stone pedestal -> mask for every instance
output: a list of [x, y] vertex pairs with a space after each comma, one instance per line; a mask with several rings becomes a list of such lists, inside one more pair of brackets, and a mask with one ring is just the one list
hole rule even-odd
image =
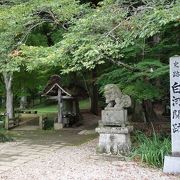
[[116, 109], [105, 109], [107, 110], [103, 110], [102, 113], [102, 122], [104, 126], [123, 126], [127, 125], [127, 110], [123, 109], [124, 110], [120, 109], [122, 110]]
[[180, 174], [180, 157], [172, 156], [165, 156], [164, 162], [164, 166], [163, 171], [165, 173], [176, 174]]
[[54, 130], [59, 130], [63, 129], [64, 126], [63, 123], [54, 123]]
[[99, 142], [97, 151], [100, 153], [104, 153], [118, 155], [126, 155], [129, 153], [131, 146], [130, 136], [130, 132], [133, 130], [133, 126], [128, 126], [127, 116], [127, 112], [126, 108], [130, 107], [131, 105], [131, 99], [128, 95], [124, 95], [120, 90], [117, 85], [113, 84], [107, 84], [104, 89], [104, 93], [106, 100], [107, 105], [105, 109], [105, 110], [102, 111], [102, 119], [103, 120], [99, 121], [99, 127], [95, 129], [97, 130], [95, 131], [99, 133]]
[[117, 155], [121, 154], [125, 155], [128, 154], [131, 147], [130, 134], [130, 133], [133, 129], [133, 127], [132, 126], [122, 127], [104, 127], [106, 126], [102, 127], [96, 128], [96, 132], [97, 132], [100, 134], [99, 139], [99, 143], [97, 151], [100, 153], [105, 153]]

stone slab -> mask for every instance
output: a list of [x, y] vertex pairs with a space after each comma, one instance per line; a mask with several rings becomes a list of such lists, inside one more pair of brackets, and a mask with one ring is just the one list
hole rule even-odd
[[180, 100], [179, 102], [180, 96], [180, 92], [179, 94], [180, 88], [179, 90], [180, 83], [180, 79], [178, 75], [177, 76], [177, 71], [179, 74], [180, 70], [180, 56], [175, 56], [170, 58], [170, 90], [171, 108], [171, 130], [172, 148], [172, 154], [180, 154], [180, 107]]
[[127, 134], [133, 131], [133, 126], [129, 126], [125, 127], [99, 127], [94, 130], [100, 134]]
[[19, 126], [13, 129], [13, 131], [32, 131], [40, 129], [39, 126], [27, 125], [23, 125], [25, 126]]
[[94, 129], [92, 130], [83, 130], [78, 133], [80, 135], [84, 135], [95, 134], [95, 130]]
[[130, 135], [128, 134], [106, 134], [102, 133], [104, 134], [100, 134], [99, 138], [99, 142], [97, 150], [100, 153], [114, 154], [117, 155], [124, 154], [128, 154], [131, 147]]
[[170, 156], [165, 156], [164, 162], [164, 166], [163, 171], [165, 173], [176, 174], [180, 174], [180, 157]]
[[125, 126], [127, 123], [127, 110], [123, 109], [124, 110], [112, 110], [106, 109], [108, 110], [103, 110], [102, 113], [102, 124], [106, 126]]
[[63, 129], [64, 125], [61, 123], [54, 123], [54, 130], [59, 130]]

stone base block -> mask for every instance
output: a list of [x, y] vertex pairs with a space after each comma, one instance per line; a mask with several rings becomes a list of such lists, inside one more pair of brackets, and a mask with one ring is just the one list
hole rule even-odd
[[64, 126], [63, 123], [54, 123], [54, 130], [59, 130], [63, 129]]
[[100, 153], [104, 153], [118, 155], [127, 155], [129, 152], [131, 147], [130, 132], [132, 131], [132, 127], [130, 126], [128, 127], [112, 127], [114, 128], [108, 127], [104, 127], [96, 128], [96, 133], [97, 131], [100, 135], [99, 138], [99, 142], [97, 150]]
[[128, 134], [133, 131], [133, 126], [121, 127], [114, 127], [102, 126], [100, 127], [99, 127], [95, 129], [97, 133], [98, 132], [100, 134]]
[[124, 127], [127, 123], [127, 110], [123, 109], [124, 110], [114, 110], [106, 109], [108, 110], [103, 110], [102, 113], [102, 121], [103, 125], [108, 126], [120, 126]]
[[176, 174], [180, 174], [180, 157], [170, 156], [165, 156], [164, 162], [164, 166], [163, 171], [165, 173]]

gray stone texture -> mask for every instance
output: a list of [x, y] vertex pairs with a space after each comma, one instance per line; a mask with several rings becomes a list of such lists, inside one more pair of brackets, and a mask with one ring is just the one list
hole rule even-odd
[[180, 174], [180, 157], [170, 156], [165, 156], [164, 162], [164, 166], [163, 171], [165, 173], [176, 174]]
[[105, 153], [118, 155], [122, 154], [124, 155], [128, 154], [131, 147], [130, 134], [133, 128], [131, 127], [104, 127], [100, 128], [96, 128], [96, 131], [100, 134], [99, 139], [98, 152], [101, 153]]
[[133, 127], [131, 126], [126, 126], [128, 125], [127, 116], [127, 110], [123, 108], [128, 108], [131, 104], [131, 100], [129, 96], [127, 95], [122, 94], [122, 93], [117, 86], [113, 84], [110, 84], [105, 86], [104, 94], [106, 99], [107, 107], [102, 112], [102, 119], [103, 120], [99, 121], [99, 127], [95, 129], [97, 130], [95, 131], [99, 133], [99, 142], [97, 150], [100, 153], [104, 153], [118, 155], [126, 155], [128, 154], [131, 147], [130, 133], [133, 129]]
[[102, 121], [103, 125], [108, 126], [120, 126], [124, 127], [127, 123], [127, 110], [119, 110], [115, 109], [117, 110], [103, 110], [102, 113]]
[[105, 86], [104, 91], [104, 95], [106, 99], [107, 107], [104, 109], [116, 109], [120, 110], [131, 106], [131, 99], [128, 95], [124, 95], [120, 90], [117, 85], [113, 84], [109, 84]]
[[180, 112], [179, 108], [180, 104], [178, 100], [180, 97], [179, 89], [179, 85], [180, 81], [179, 76], [174, 75], [174, 72], [179, 72], [180, 70], [180, 65], [179, 67], [180, 61], [180, 56], [175, 56], [170, 58], [170, 88], [171, 110], [171, 138], [172, 144], [171, 142], [172, 152], [172, 156], [165, 156], [164, 165], [164, 169], [162, 170], [166, 173], [174, 173], [172, 174], [180, 173], [180, 125], [179, 112]]

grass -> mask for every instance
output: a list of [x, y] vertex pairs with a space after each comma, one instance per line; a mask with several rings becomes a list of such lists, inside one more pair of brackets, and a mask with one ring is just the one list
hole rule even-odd
[[[31, 110], [38, 111], [38, 113], [57, 113], [57, 106], [56, 104], [52, 105], [48, 105], [43, 104], [39, 105], [29, 109], [27, 110]], [[90, 108], [90, 104], [89, 99], [83, 99], [85, 100], [81, 100], [79, 103], [79, 105], [80, 109], [88, 109]], [[0, 108], [0, 113], [5, 111], [5, 110], [4, 108]]]
[[0, 113], [3, 113], [5, 110], [5, 108], [0, 107]]
[[3, 130], [5, 129], [0, 128], [0, 143], [4, 142], [2, 143], [7, 142], [13, 141], [13, 139], [9, 134], [8, 136], [7, 131]]
[[7, 142], [14, 141], [12, 140], [14, 139], [9, 136], [5, 135], [5, 134], [0, 132], [0, 142]]
[[171, 144], [170, 137], [166, 135], [159, 135], [155, 133], [153, 133], [153, 135], [149, 137], [143, 133], [141, 132], [136, 132], [134, 138], [136, 145], [133, 149], [132, 152], [132, 157], [136, 159], [140, 159], [141, 161], [146, 163], [151, 166], [160, 168], [161, 167], [163, 166], [164, 158], [164, 156], [169, 154], [171, 150]]
[[[57, 113], [57, 105], [47, 105], [41, 104], [43, 105], [34, 106], [36, 107], [29, 109], [31, 110], [38, 111], [38, 113]], [[90, 104], [89, 99], [84, 99], [86, 100], [81, 100], [79, 103], [80, 110], [81, 109], [88, 109], [90, 108]]]
[[79, 105], [80, 109], [90, 109], [90, 103], [89, 99], [85, 99], [80, 101], [79, 100]]
[[34, 108], [28, 109], [31, 110], [38, 111], [38, 113], [57, 113], [57, 105], [46, 105], [42, 104], [42, 105], [35, 106]]

